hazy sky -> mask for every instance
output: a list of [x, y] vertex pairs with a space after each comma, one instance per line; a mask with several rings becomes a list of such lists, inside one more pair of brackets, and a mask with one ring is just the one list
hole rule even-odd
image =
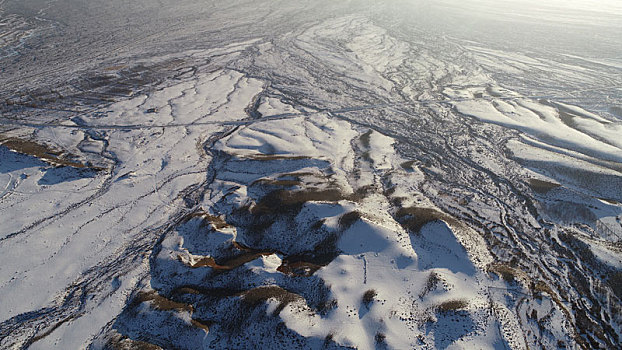
[[439, 0], [439, 5], [456, 9], [461, 9], [467, 11], [469, 15], [478, 16], [483, 15], [506, 16], [510, 19], [516, 20], [522, 17], [544, 21], [571, 24], [601, 25], [622, 27], [622, 0], [549, 0], [545, 1], [535, 0]]

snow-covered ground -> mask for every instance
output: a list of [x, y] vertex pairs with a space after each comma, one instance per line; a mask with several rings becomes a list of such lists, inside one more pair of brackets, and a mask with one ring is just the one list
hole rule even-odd
[[[442, 1], [429, 6], [421, 2], [238, 1], [231, 4], [185, 0], [174, 5], [164, 2], [157, 11], [146, 0], [124, 5], [121, 14], [99, 5], [67, 0], [19, 4], [0, 0], [0, 30], [4, 70], [0, 129], [0, 347], [13, 349], [242, 348], [427, 348], [501, 349], [506, 348], [615, 348], [621, 339], [622, 211], [621, 72], [613, 57], [598, 57], [620, 24], [606, 13], [617, 13], [618, 7], [586, 9], [576, 1], [565, 14], [556, 3], [526, 11], [524, 6], [509, 3], [507, 21], [522, 26], [532, 23], [537, 33], [544, 17], [554, 34], [568, 26], [602, 27], [603, 41], [592, 51], [569, 53], [564, 40], [551, 52], [502, 45], [488, 30], [498, 25], [499, 6], [485, 1]], [[441, 18], [464, 18], [463, 9], [486, 8], [471, 18], [482, 22], [481, 31], [447, 29]], [[27, 55], [48, 53], [55, 44], [76, 49], [62, 61], [51, 54], [41, 59], [59, 64], [53, 69]], [[87, 29], [74, 20], [80, 10], [100, 14]], [[594, 25], [594, 13], [602, 13], [602, 21]]]

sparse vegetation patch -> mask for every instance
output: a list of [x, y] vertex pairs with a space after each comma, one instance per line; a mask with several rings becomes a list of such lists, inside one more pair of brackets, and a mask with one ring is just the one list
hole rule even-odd
[[369, 289], [363, 294], [362, 301], [364, 305], [368, 306], [374, 301], [377, 294], [376, 290], [372, 289]]
[[465, 300], [461, 299], [457, 299], [455, 300], [451, 300], [444, 302], [439, 305], [438, 304], [437, 310], [440, 312], [448, 312], [455, 311], [466, 308], [468, 306], [468, 302]]
[[356, 211], [352, 211], [343, 215], [339, 218], [339, 226], [341, 230], [346, 230], [349, 228], [362, 217], [360, 212]]
[[505, 281], [509, 283], [520, 282], [525, 282], [529, 280], [529, 278], [525, 272], [519, 269], [511, 267], [507, 264], [501, 263], [496, 263], [488, 266], [488, 271], [496, 274], [502, 278]]

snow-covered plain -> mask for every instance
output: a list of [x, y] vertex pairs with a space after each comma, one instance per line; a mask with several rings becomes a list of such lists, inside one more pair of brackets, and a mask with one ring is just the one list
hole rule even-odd
[[[573, 2], [565, 14], [555, 3], [528, 14], [520, 4], [506, 9], [508, 22], [538, 31], [543, 17], [552, 34], [570, 27], [603, 28], [601, 46], [570, 54], [562, 39], [551, 52], [500, 43], [488, 30], [498, 25], [499, 8], [484, 1], [427, 3], [423, 1], [312, 1], [165, 2], [156, 10], [147, 0], [106, 6], [76, 1], [18, 2], [0, 1], [4, 48], [1, 103], [0, 140], [0, 347], [9, 349], [246, 348], [468, 349], [581, 348], [617, 348], [622, 336], [622, 141], [622, 73], [614, 55], [602, 57], [620, 24], [608, 16], [593, 24], [594, 13]], [[464, 9], [480, 8], [477, 29], [449, 29], [442, 18], [462, 18]], [[75, 50], [75, 54], [50, 55], [56, 44]], [[93, 13], [92, 26], [82, 27], [82, 13]]]

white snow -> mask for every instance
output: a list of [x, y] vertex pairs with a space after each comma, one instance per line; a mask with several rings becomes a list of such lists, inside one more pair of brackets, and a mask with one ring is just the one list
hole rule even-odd
[[[0, 221], [0, 231], [5, 239], [0, 247], [3, 264], [0, 268], [0, 322], [17, 315], [53, 305], [63, 298], [66, 290], [88, 270], [122, 258], [129, 242], [140, 240], [145, 231], [163, 224], [179, 209], [179, 195], [188, 185], [202, 181], [209, 158], [196, 150], [209, 134], [222, 130], [220, 126], [193, 128], [192, 124], [198, 122], [239, 120], [247, 117], [244, 110], [249, 103], [263, 88], [263, 83], [232, 70], [222, 70], [211, 74], [200, 75], [148, 95], [139, 96], [113, 104], [105, 116], [91, 120], [83, 116], [84, 121], [92, 125], [163, 125], [159, 130], [144, 129], [112, 130], [107, 133], [108, 152], [114, 155], [117, 163], [111, 173], [105, 171], [86, 176], [71, 168], [54, 168], [30, 157], [10, 153], [2, 147], [0, 209], [13, 219]], [[126, 271], [120, 271], [121, 287], [96, 304], [89, 304], [79, 321], [65, 323], [37, 347], [76, 348], [98, 333], [104, 325], [117, 315], [127, 301], [126, 297], [146, 271], [144, 264], [149, 256], [139, 256]], [[44, 128], [39, 134], [43, 139], [50, 139], [70, 150], [83, 136]], [[147, 108], [158, 108], [157, 114], [145, 113]], [[69, 206], [75, 209], [63, 213]], [[15, 237], [7, 238], [14, 231]]]

